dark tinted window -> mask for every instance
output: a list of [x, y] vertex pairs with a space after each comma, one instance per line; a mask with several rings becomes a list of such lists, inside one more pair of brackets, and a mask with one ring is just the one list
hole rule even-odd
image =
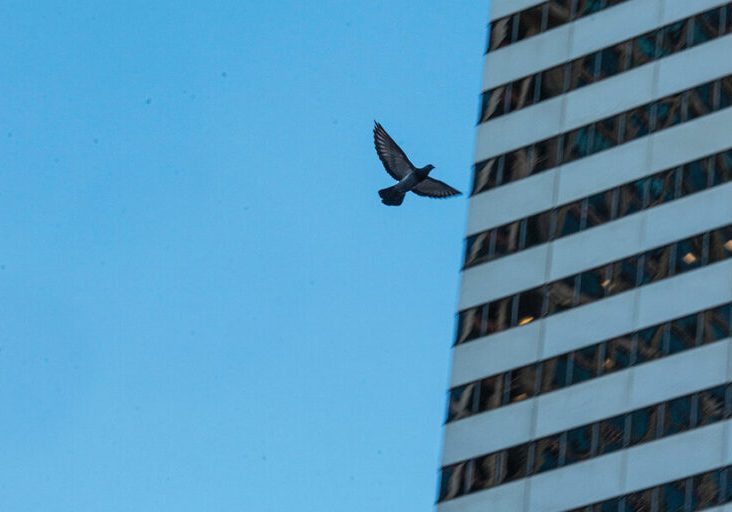
[[675, 273], [682, 273], [700, 267], [704, 262], [704, 235], [701, 235], [676, 243]]
[[664, 347], [668, 324], [662, 324], [660, 325], [651, 327], [638, 331], [636, 339], [637, 346], [636, 353], [636, 363], [638, 364], [659, 358], [664, 355]]
[[465, 265], [468, 266], [487, 260], [490, 254], [490, 246], [491, 232], [484, 232], [467, 238], [466, 242], [465, 261]]
[[622, 186], [619, 188], [618, 217], [626, 216], [641, 210], [643, 205], [643, 200], [644, 194], [642, 181], [637, 181]]
[[541, 317], [543, 310], [543, 303], [544, 295], [542, 287], [533, 290], [527, 291], [520, 294], [519, 297], [517, 321], [517, 325], [525, 325]]
[[578, 201], [559, 207], [556, 212], [556, 233], [558, 237], [566, 236], [577, 232], [582, 229], [582, 201]]
[[661, 35], [659, 51], [659, 57], [661, 57], [681, 51], [687, 46], [687, 40], [689, 25], [689, 20], [682, 20], [666, 27], [661, 31]]
[[610, 273], [610, 267], [606, 266], [581, 273], [578, 277], [579, 281], [579, 304], [589, 303], [604, 297], [606, 294]]
[[498, 176], [498, 167], [499, 160], [495, 158], [476, 164], [474, 168], [474, 175], [473, 194], [479, 193], [501, 184]]
[[732, 254], [732, 228], [726, 227], [715, 230], [710, 233], [710, 261], [713, 262], [720, 261], [729, 258]]
[[691, 425], [691, 396], [685, 396], [670, 401], [665, 404], [663, 428], [662, 436], [666, 436], [671, 435], [688, 430]]
[[589, 347], [575, 351], [572, 358], [572, 369], [571, 373], [570, 384], [576, 384], [594, 378], [598, 375], [599, 360], [599, 345], [593, 345]]
[[636, 286], [638, 271], [638, 263], [636, 257], [630, 257], [612, 265], [612, 271], [611, 282], [607, 284], [608, 294], [617, 294], [632, 288]]
[[545, 71], [541, 73], [540, 99], [545, 100], [561, 94], [564, 92], [565, 71], [566, 65], [561, 65]]
[[507, 86], [501, 86], [485, 92], [482, 96], [481, 118], [479, 122], [485, 122], [491, 119], [499, 116], [505, 113], [506, 109], [507, 93]]
[[693, 480], [692, 510], [700, 510], [708, 508], [720, 503], [722, 491], [722, 472], [718, 470], [695, 476]]
[[567, 432], [566, 437], [565, 464], [569, 464], [583, 460], [592, 456], [593, 434], [593, 426], [589, 425], [573, 429]]
[[676, 180], [676, 170], [665, 171], [647, 178], [647, 198], [648, 196], [647, 206], [652, 207], [673, 200], [675, 196]]
[[692, 348], [696, 345], [698, 325], [698, 315], [694, 314], [671, 322], [669, 333], [669, 354], [673, 354], [685, 350]]
[[625, 415], [620, 415], [615, 417], [601, 421], [599, 425], [598, 454], [602, 455], [616, 451], [622, 448], [624, 444], [625, 426], [626, 419]]
[[586, 223], [587, 227], [593, 227], [607, 222], [613, 219], [616, 208], [617, 194], [615, 189], [593, 195], [588, 198], [587, 205]]
[[526, 234], [525, 241], [526, 247], [531, 247], [548, 241], [552, 238], [551, 223], [551, 212], [545, 212], [540, 214], [534, 215], [527, 219], [526, 228]]
[[615, 116], [595, 123], [594, 127], [592, 145], [592, 152], [596, 153], [603, 150], [611, 148], [620, 143], [620, 124], [621, 116]]
[[710, 178], [711, 171], [710, 166], [711, 159], [702, 159], [685, 165], [682, 169], [682, 195], [687, 195], [701, 191], [707, 188]]
[[610, 48], [605, 49], [600, 52], [600, 59], [598, 79], [613, 76], [626, 70], [630, 64], [631, 46], [630, 42], [624, 42]]
[[725, 417], [726, 390], [726, 386], [720, 386], [709, 390], [698, 393], [697, 419], [697, 423], [701, 426], [721, 421]]
[[728, 151], [715, 158], [715, 175], [714, 184], [720, 184], [728, 182], [732, 179], [732, 151]]
[[643, 268], [643, 274], [641, 280], [643, 284], [651, 283], [668, 277], [670, 268], [670, 257], [673, 251], [673, 247], [664, 246], [645, 253], [643, 259], [644, 263]]
[[702, 116], [711, 112], [714, 110], [714, 83], [709, 83], [697, 87], [686, 93], [687, 97], [687, 116], [686, 118], [690, 120]]
[[656, 130], [660, 130], [679, 124], [682, 119], [681, 111], [682, 103], [682, 96], [677, 94], [662, 99], [657, 102], [656, 113]]
[[473, 462], [472, 473], [472, 477], [469, 486], [470, 492], [493, 487], [497, 485], [501, 482], [502, 464], [502, 458], [500, 453], [488, 455], [477, 459]]
[[632, 43], [632, 62], [633, 68], [649, 62], [655, 58], [656, 35], [655, 31], [636, 37]]
[[536, 389], [536, 366], [532, 365], [510, 371], [510, 394], [509, 398], [510, 402], [518, 402], [534, 396]]
[[611, 372], [624, 369], [630, 366], [633, 342], [632, 336], [619, 337], [609, 341], [605, 344], [605, 358], [602, 365], [603, 373], [611, 373]]
[[482, 317], [481, 319], [482, 308], [478, 307], [461, 312], [458, 317], [458, 323], [456, 345], [476, 338], [481, 335], [481, 331]]
[[532, 174], [557, 166], [559, 163], [558, 158], [560, 137], [556, 137], [534, 144], [533, 149], [532, 170]]
[[440, 496], [440, 500], [450, 499], [461, 495], [464, 493], [463, 482], [466, 466], [465, 462], [443, 468], [441, 473]]
[[488, 309], [487, 333], [491, 333], [501, 331], [506, 329], [510, 326], [512, 314], [512, 298], [505, 298], [490, 303]]
[[703, 315], [703, 339], [704, 343], [710, 343], [730, 336], [730, 306], [726, 305], [707, 311]]
[[512, 20], [510, 15], [506, 17], [498, 20], [491, 24], [490, 45], [490, 50], [494, 50], [507, 45], [511, 42], [511, 38]]
[[658, 413], [657, 406], [652, 406], [639, 410], [635, 411], [630, 414], [630, 445], [632, 446], [637, 444], [654, 440], [657, 436], [656, 435]]
[[693, 18], [692, 45], [694, 45], [703, 43], [719, 36], [720, 32], [720, 8], [716, 8], [701, 14], [697, 15]]
[[535, 87], [535, 81], [534, 76], [532, 76], [513, 82], [511, 86], [511, 99], [509, 107], [510, 111], [518, 110], [534, 103]]
[[628, 141], [647, 135], [650, 131], [651, 108], [650, 105], [646, 105], [637, 108], [629, 112], [625, 115], [625, 129], [624, 140]]
[[533, 473], [536, 473], [556, 468], [559, 464], [560, 446], [560, 435], [556, 435], [538, 440], [535, 444], [535, 452]]
[[548, 18], [547, 29], [550, 29], [570, 21], [571, 17], [571, 8], [572, 0], [550, 0], [548, 3]]
[[541, 391], [544, 393], [563, 388], [567, 385], [568, 377], [569, 354], [565, 354], [542, 362], [542, 382]]
[[495, 244], [494, 253], [496, 256], [500, 256], [511, 253], [516, 251], [518, 247], [519, 231], [520, 224], [518, 221], [500, 227], [495, 230]]
[[476, 383], [472, 383], [452, 389], [449, 396], [449, 401], [447, 419], [448, 422], [460, 419], [468, 416], [474, 413]]
[[550, 283], [547, 287], [547, 314], [553, 314], [567, 309], [573, 306], [575, 302], [575, 277], [571, 276], [563, 280]]
[[578, 58], [571, 62], [570, 69], [569, 90], [577, 89], [594, 82], [597, 76], [596, 72], [599, 56], [598, 52]]
[[669, 483], [668, 483], [661, 486], [659, 499], [659, 512], [684, 512], [686, 493], [686, 480], [681, 480]]
[[541, 32], [542, 28], [542, 24], [544, 5], [539, 5], [520, 12], [518, 18], [518, 27], [517, 40], [522, 40], [537, 34]]
[[503, 404], [503, 398], [504, 379], [503, 374], [484, 379], [480, 382], [479, 401], [479, 411], [486, 411], [494, 409]]

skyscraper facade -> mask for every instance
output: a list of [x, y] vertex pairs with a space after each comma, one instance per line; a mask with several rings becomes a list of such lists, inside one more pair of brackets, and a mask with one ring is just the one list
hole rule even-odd
[[732, 2], [711, 0], [493, 0], [476, 144], [473, 188], [470, 202], [440, 476], [437, 510], [443, 512], [732, 511], [732, 231]]

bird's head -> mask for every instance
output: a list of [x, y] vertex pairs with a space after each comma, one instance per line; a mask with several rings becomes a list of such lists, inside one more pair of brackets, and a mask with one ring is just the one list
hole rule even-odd
[[435, 168], [433, 165], [429, 164], [422, 169], [427, 173], [428, 173]]

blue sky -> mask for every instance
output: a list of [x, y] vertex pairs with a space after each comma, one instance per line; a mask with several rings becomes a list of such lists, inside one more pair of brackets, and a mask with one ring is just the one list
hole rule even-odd
[[240, 2], [9, 2], [0, 5], [0, 234], [0, 509], [15, 511], [318, 511], [429, 510], [434, 502], [467, 199], [431, 200], [410, 195], [400, 209], [382, 206], [375, 191], [392, 183], [372, 150], [371, 123], [378, 118], [418, 165], [435, 164], [434, 176], [468, 192], [488, 8], [487, 3], [401, 0]]

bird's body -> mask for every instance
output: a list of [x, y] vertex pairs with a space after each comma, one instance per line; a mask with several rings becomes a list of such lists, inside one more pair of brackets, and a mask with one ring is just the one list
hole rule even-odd
[[429, 173], [435, 167], [430, 164], [421, 168], [415, 167], [397, 144], [393, 140], [379, 123], [375, 121], [374, 134], [374, 142], [377, 153], [386, 171], [399, 183], [378, 191], [384, 205], [397, 206], [401, 204], [407, 192], [411, 191], [418, 195], [430, 197], [443, 198], [461, 194], [460, 192], [441, 181], [429, 177]]

